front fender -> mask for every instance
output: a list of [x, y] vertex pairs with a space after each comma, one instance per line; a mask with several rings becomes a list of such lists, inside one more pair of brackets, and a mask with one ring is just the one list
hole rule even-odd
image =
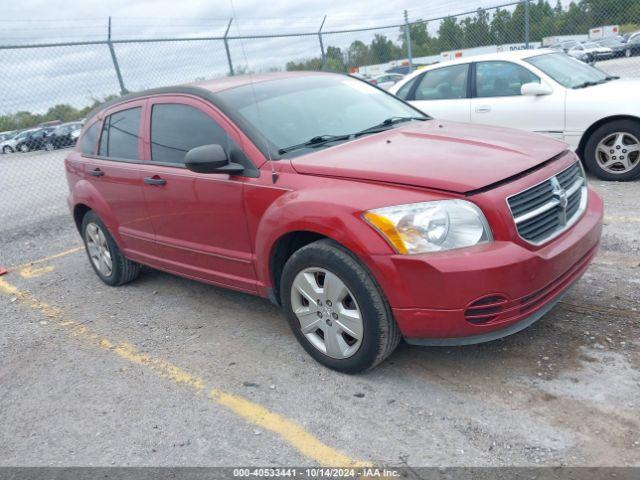
[[[264, 212], [260, 219], [256, 234], [256, 272], [259, 283], [266, 289], [273, 287], [270, 268], [270, 259], [278, 240], [286, 234], [294, 232], [312, 232], [334, 240], [358, 257], [372, 272], [377, 278], [379, 271], [371, 259], [371, 254], [392, 254], [393, 250], [379, 234], [361, 218], [363, 210], [344, 201], [345, 195], [333, 188], [319, 188], [286, 192], [274, 201]], [[347, 197], [354, 192], [345, 193]]]

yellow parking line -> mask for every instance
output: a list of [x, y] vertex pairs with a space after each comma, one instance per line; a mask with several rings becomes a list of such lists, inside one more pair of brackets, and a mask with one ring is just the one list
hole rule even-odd
[[9, 268], [10, 270], [14, 270], [19, 269], [37, 264], [43, 263], [71, 254], [75, 253], [84, 249], [84, 246], [79, 246], [45, 257], [41, 258], [31, 261]]
[[640, 217], [622, 216], [613, 216], [605, 215], [604, 217], [604, 221], [606, 222], [619, 223], [640, 223]]
[[372, 464], [353, 459], [325, 444], [295, 422], [265, 408], [242, 397], [207, 385], [203, 378], [192, 374], [165, 360], [138, 352], [133, 345], [126, 343], [117, 344], [106, 338], [100, 336], [85, 325], [65, 318], [62, 310], [39, 300], [30, 293], [22, 291], [0, 277], [0, 292], [13, 297], [22, 304], [50, 318], [59, 326], [69, 331], [71, 335], [94, 345], [132, 363], [145, 367], [158, 375], [175, 383], [189, 388], [198, 394], [207, 393], [206, 398], [220, 406], [224, 407], [245, 420], [259, 427], [274, 433], [306, 457], [324, 466], [367, 467]]
[[56, 254], [45, 257], [12, 267], [6, 269], [10, 271], [18, 271], [23, 278], [35, 278], [47, 273], [54, 271], [55, 267], [50, 265], [42, 267], [33, 267], [35, 265], [47, 262], [71, 254], [75, 253], [84, 249], [84, 246], [78, 246]]

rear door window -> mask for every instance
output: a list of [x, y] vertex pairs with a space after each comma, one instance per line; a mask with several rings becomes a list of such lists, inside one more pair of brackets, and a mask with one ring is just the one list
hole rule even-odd
[[135, 160], [139, 159], [138, 150], [138, 146], [141, 112], [141, 106], [120, 111], [114, 113], [105, 118], [103, 125], [98, 154], [101, 156], [119, 159], [130, 159]]
[[415, 92], [415, 100], [437, 100], [460, 99], [468, 98], [467, 91], [467, 83], [469, 64], [461, 64], [427, 71], [418, 85]]

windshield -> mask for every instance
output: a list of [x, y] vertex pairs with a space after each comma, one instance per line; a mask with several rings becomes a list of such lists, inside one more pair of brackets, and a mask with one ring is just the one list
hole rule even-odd
[[[233, 117], [242, 117], [237, 121], [267, 139], [273, 150], [279, 150], [306, 142], [316, 137], [349, 135], [380, 124], [389, 118], [404, 117], [426, 117], [418, 111], [392, 96], [362, 81], [347, 76], [320, 74], [293, 77], [255, 83], [223, 91], [217, 94], [224, 104], [226, 113]], [[297, 151], [303, 154], [309, 150]]]
[[545, 54], [532, 57], [526, 59], [527, 62], [536, 67], [562, 85], [568, 88], [574, 88], [583, 86], [587, 83], [601, 83], [613, 78], [602, 71], [596, 68], [564, 54], [560, 53], [554, 53], [552, 54]]

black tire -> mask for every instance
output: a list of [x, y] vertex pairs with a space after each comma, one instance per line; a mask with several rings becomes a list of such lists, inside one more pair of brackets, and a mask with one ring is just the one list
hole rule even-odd
[[616, 120], [607, 123], [601, 126], [593, 132], [586, 142], [584, 152], [584, 159], [587, 169], [599, 178], [604, 180], [623, 181], [628, 181], [637, 178], [640, 174], [640, 161], [637, 161], [636, 156], [640, 155], [640, 152], [635, 153], [633, 158], [637, 163], [629, 170], [618, 173], [608, 171], [601, 167], [596, 158], [596, 149], [599, 143], [607, 137], [617, 132], [624, 132], [634, 136], [636, 139], [640, 139], [640, 122], [633, 120]]
[[16, 149], [22, 153], [26, 153], [30, 151], [31, 150], [29, 146], [30, 145], [25, 144], [21, 144], [23, 145]]
[[[119, 286], [131, 282], [139, 276], [141, 267], [138, 263], [126, 259], [120, 250], [106, 227], [100, 218], [93, 211], [89, 211], [84, 215], [81, 227], [81, 233], [89, 261], [95, 272], [102, 281], [108, 285], [113, 286]], [[106, 239], [112, 261], [112, 268], [110, 276], [103, 274], [95, 265], [89, 253], [89, 249], [87, 245], [87, 226], [93, 223], [98, 226], [102, 231]]]
[[14, 151], [10, 146], [7, 146], [3, 147], [3, 153], [5, 154], [9, 154], [14, 152]]
[[46, 151], [51, 151], [55, 150], [56, 147], [55, 147], [54, 143], [50, 142], [46, 142], [48, 143], [45, 143], [44, 148]]
[[[392, 353], [402, 338], [389, 306], [380, 288], [366, 268], [348, 251], [334, 241], [323, 239], [312, 243], [298, 250], [290, 257], [285, 265], [280, 282], [281, 301], [289, 323], [296, 337], [307, 352], [317, 361], [327, 367], [345, 373], [358, 373], [375, 367]], [[352, 293], [361, 311], [363, 322], [363, 336], [360, 347], [352, 356], [342, 359], [332, 358], [314, 347], [301, 330], [300, 323], [293, 310], [291, 300], [291, 291], [295, 277], [303, 270], [311, 267], [317, 267], [325, 269], [338, 276]]]

